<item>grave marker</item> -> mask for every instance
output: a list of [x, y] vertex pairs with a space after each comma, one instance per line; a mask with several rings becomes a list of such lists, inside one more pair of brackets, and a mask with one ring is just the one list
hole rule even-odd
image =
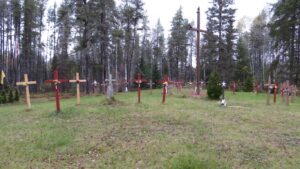
[[112, 75], [110, 73], [109, 75], [109, 79], [105, 79], [106, 82], [108, 82], [107, 93], [107, 99], [111, 100], [112, 98], [114, 93], [113, 88], [113, 82], [117, 81], [114, 79], [112, 79]]
[[76, 79], [74, 80], [69, 80], [69, 83], [76, 83], [76, 86], [77, 90], [76, 88], [77, 92], [76, 90], [77, 99], [77, 103], [79, 106], [80, 102], [80, 83], [84, 83], [87, 81], [84, 79], [80, 79], [79, 73], [76, 73]]
[[236, 84], [234, 80], [231, 85], [231, 89], [234, 96], [235, 94], [236, 88]]
[[29, 110], [30, 108], [31, 110], [31, 103], [30, 96], [29, 85], [37, 84], [36, 83], [36, 81], [28, 81], [28, 74], [24, 74], [24, 81], [22, 82], [17, 82], [16, 85], [19, 86], [25, 86], [26, 90], [26, 102]]
[[[267, 105], [270, 105], [270, 98], [271, 90], [274, 88], [275, 84], [271, 84], [271, 78], [269, 75], [268, 82], [268, 83], [263, 86], [267, 87]], [[276, 95], [274, 92], [274, 97], [276, 97]]]
[[170, 81], [168, 76], [166, 75], [165, 74], [163, 81], [161, 81], [163, 85], [163, 96], [162, 103], [165, 104], [166, 99], [166, 95], [168, 92], [168, 88], [167, 90], [168, 84], [172, 81]]
[[141, 93], [141, 83], [146, 82], [146, 80], [141, 79], [141, 75], [139, 72], [138, 77], [138, 79], [135, 79], [132, 81], [138, 84], [138, 103], [140, 103]]
[[59, 88], [59, 84], [61, 83], [68, 82], [68, 80], [64, 80], [63, 78], [63, 80], [59, 79], [58, 72], [57, 70], [54, 70], [53, 74], [54, 78], [53, 80], [47, 80], [44, 82], [49, 83], [50, 83], [54, 85], [55, 86], [55, 90], [56, 104], [56, 110], [58, 114], [60, 111], [60, 103]]

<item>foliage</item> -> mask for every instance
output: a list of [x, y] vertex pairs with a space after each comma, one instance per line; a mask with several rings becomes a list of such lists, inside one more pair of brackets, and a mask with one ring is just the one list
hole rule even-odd
[[15, 89], [15, 95], [14, 100], [17, 102], [20, 100], [19, 93], [18, 89]]
[[6, 104], [7, 102], [7, 97], [5, 91], [2, 91], [1, 94], [1, 102], [2, 104]]
[[247, 92], [252, 92], [253, 90], [253, 78], [250, 76], [248, 76], [245, 81], [244, 84], [244, 91]]
[[221, 75], [222, 79], [226, 79], [231, 82], [232, 78], [233, 66], [234, 46], [235, 48], [236, 31], [234, 27], [236, 9], [232, 8], [234, 1], [230, 0], [214, 0], [211, 6], [206, 13], [207, 15], [207, 32], [204, 33], [204, 54], [207, 59], [208, 65], [207, 63], [208, 71], [212, 72], [213, 71], [217, 71]]
[[172, 160], [170, 169], [206, 169], [211, 168], [209, 169], [214, 169], [218, 168], [218, 164], [215, 161], [209, 160], [206, 161], [198, 159], [194, 156], [190, 155], [182, 155]]
[[14, 101], [13, 90], [11, 89], [10, 88], [9, 93], [8, 102], [11, 103], [15, 102]]
[[207, 94], [209, 98], [215, 100], [219, 99], [222, 94], [222, 88], [219, 75], [217, 72], [212, 72], [210, 75], [207, 86]]

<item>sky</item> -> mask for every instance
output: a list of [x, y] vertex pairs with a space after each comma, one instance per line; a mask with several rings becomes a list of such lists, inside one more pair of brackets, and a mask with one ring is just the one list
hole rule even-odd
[[[190, 21], [197, 21], [197, 8], [200, 7], [201, 21], [201, 28], [205, 30], [206, 22], [206, 15], [205, 13], [211, 5], [212, 0], [142, 0], [145, 4], [144, 8], [147, 14], [150, 24], [150, 28], [154, 28], [159, 18], [165, 30], [167, 36], [171, 27], [171, 21], [179, 7], [182, 6], [183, 10], [183, 16]], [[279, 0], [234, 0], [235, 4], [232, 6], [237, 9], [236, 14], [236, 19], [237, 21], [244, 17], [249, 17], [248, 21], [250, 21], [258, 15], [264, 8], [268, 6], [268, 4], [273, 4]], [[56, 1], [59, 5], [62, 0], [49, 0], [47, 5], [52, 5]], [[117, 4], [120, 0], [116, 0]]]
[[[196, 23], [197, 17], [197, 8], [200, 7], [200, 12], [201, 28], [205, 30], [206, 22], [206, 15], [205, 13], [211, 5], [212, 0], [144, 0], [145, 4], [145, 9], [149, 18], [150, 24], [152, 28], [156, 25], [158, 19], [160, 18], [161, 22], [164, 27], [165, 31], [169, 32], [171, 25], [171, 21], [179, 7], [182, 6], [183, 10], [183, 14], [184, 18], [186, 18], [190, 21], [195, 21]], [[233, 7], [237, 9], [236, 14], [236, 19], [237, 21], [244, 17], [249, 17], [250, 21], [258, 15], [268, 4], [273, 4], [278, 0], [235, 0]]]

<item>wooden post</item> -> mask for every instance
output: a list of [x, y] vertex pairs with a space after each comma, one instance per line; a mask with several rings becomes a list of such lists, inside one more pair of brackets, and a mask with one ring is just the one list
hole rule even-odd
[[198, 7], [197, 12], [197, 28], [193, 28], [190, 24], [188, 28], [189, 30], [197, 32], [196, 49], [196, 56], [197, 54], [196, 61], [196, 91], [195, 95], [200, 95], [200, 87], [201, 83], [200, 80], [201, 80], [200, 76], [201, 72], [200, 65], [200, 35], [201, 32], [206, 32], [205, 30], [201, 30], [200, 27], [200, 7]]
[[17, 82], [16, 85], [19, 86], [25, 86], [26, 88], [26, 102], [29, 110], [30, 108], [31, 110], [31, 103], [30, 96], [29, 85], [36, 84], [36, 81], [28, 81], [28, 75], [26, 74], [24, 74], [24, 82]]
[[168, 91], [167, 90], [168, 84], [172, 81], [170, 81], [168, 76], [166, 75], [165, 74], [164, 79], [162, 82], [163, 86], [163, 96], [162, 103], [164, 104], [166, 100], [166, 96]]
[[76, 83], [77, 93], [76, 92], [77, 98], [77, 103], [79, 106], [80, 102], [80, 83], [84, 83], [87, 81], [84, 79], [80, 79], [79, 73], [76, 73], [76, 79], [74, 80], [69, 80], [69, 83]]
[[290, 93], [290, 90], [289, 81], [286, 81], [285, 88], [286, 101], [286, 105], [289, 106], [289, 99], [290, 95], [289, 97]]
[[236, 84], [234, 80], [232, 83], [232, 87], [231, 85], [233, 95], [235, 95], [236, 88]]
[[141, 99], [141, 83], [146, 82], [148, 81], [142, 79], [141, 76], [141, 75], [139, 72], [138, 75], [137, 79], [132, 80], [132, 82], [134, 82], [138, 84], [138, 103], [140, 103]]
[[107, 92], [107, 99], [111, 100], [113, 96], [114, 91], [113, 90], [113, 82], [117, 81], [114, 79], [112, 79], [112, 75], [110, 73], [109, 75], [109, 79], [106, 79], [104, 80], [108, 82], [108, 86], [107, 90], [106, 94]]
[[275, 80], [274, 89], [274, 100], [273, 100], [275, 104], [277, 101], [277, 93], [278, 85], [276, 81]]
[[53, 80], [47, 80], [44, 82], [54, 84], [55, 89], [56, 103], [56, 112], [59, 113], [60, 111], [60, 103], [59, 88], [59, 84], [64, 82], [68, 82], [68, 80], [60, 80], [58, 75], [58, 71], [56, 70], [54, 70], [53, 75], [54, 76]]
[[263, 86], [267, 87], [267, 105], [270, 105], [270, 97], [271, 91], [275, 85], [273, 84], [271, 84], [271, 78], [269, 75], [268, 82], [268, 83]]

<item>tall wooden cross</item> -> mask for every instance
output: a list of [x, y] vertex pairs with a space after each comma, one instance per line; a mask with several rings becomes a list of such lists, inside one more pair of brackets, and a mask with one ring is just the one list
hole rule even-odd
[[76, 83], [77, 93], [77, 103], [79, 106], [80, 102], [80, 83], [84, 83], [87, 81], [84, 79], [80, 79], [79, 73], [76, 73], [76, 79], [74, 80], [69, 80], [69, 83]]
[[24, 81], [22, 82], [17, 82], [16, 85], [19, 86], [25, 86], [26, 88], [26, 100], [28, 108], [29, 109], [31, 109], [31, 103], [30, 98], [29, 85], [37, 84], [36, 83], [36, 81], [28, 81], [28, 75], [26, 74], [24, 74]]
[[141, 75], [142, 74], [138, 73], [138, 78], [133, 80], [133, 82], [137, 83], [138, 85], [138, 103], [140, 103], [141, 97], [141, 84], [144, 82], [146, 82], [146, 80], [141, 79]]
[[196, 51], [197, 55], [196, 60], [196, 84], [197, 82], [196, 87], [196, 95], [200, 95], [200, 84], [201, 86], [200, 77], [201, 72], [200, 65], [200, 33], [203, 32], [207, 32], [204, 30], [200, 29], [200, 7], [198, 7], [197, 12], [197, 28], [194, 28], [190, 25], [188, 25], [188, 29], [192, 31], [196, 31], [197, 32]]
[[59, 79], [58, 72], [57, 70], [54, 70], [53, 75], [54, 76], [53, 80], [47, 80], [44, 82], [54, 84], [55, 89], [56, 103], [56, 110], [58, 114], [60, 111], [60, 103], [59, 88], [59, 84], [61, 83], [68, 82], [68, 80], [65, 80]]
[[104, 80], [108, 82], [107, 93], [107, 99], [111, 100], [113, 96], [114, 91], [113, 90], [113, 82], [117, 81], [114, 79], [112, 79], [112, 76], [113, 75], [109, 74], [109, 79], [106, 79]]

